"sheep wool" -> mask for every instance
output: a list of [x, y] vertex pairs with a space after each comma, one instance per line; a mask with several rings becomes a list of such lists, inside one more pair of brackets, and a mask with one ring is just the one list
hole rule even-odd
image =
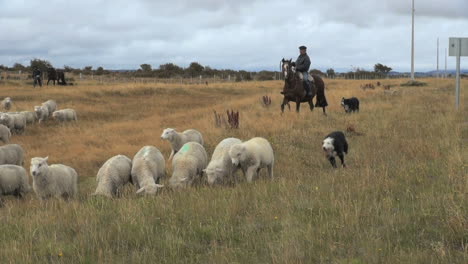
[[226, 138], [219, 143], [216, 147], [213, 153], [211, 160], [208, 165], [204, 172], [207, 177], [207, 181], [210, 185], [223, 182], [225, 180], [230, 176], [233, 176], [237, 169], [232, 163], [228, 152], [233, 145], [242, 143], [241, 139], [233, 138]]
[[196, 142], [202, 145], [203, 147], [204, 143], [203, 138], [201, 133], [198, 131], [194, 129], [188, 129], [181, 133], [178, 132], [174, 129], [170, 128], [166, 128], [163, 132], [161, 136], [162, 139], [167, 140], [170, 142], [172, 150], [170, 155], [169, 160], [173, 158], [173, 157], [185, 143], [192, 142]]
[[23, 167], [15, 165], [0, 165], [0, 195], [13, 195], [19, 197], [21, 197], [32, 190], [30, 186], [26, 170]]
[[186, 187], [190, 186], [195, 182], [201, 179], [203, 171], [206, 167], [208, 161], [208, 157], [206, 152], [203, 146], [196, 142], [189, 142], [184, 144], [180, 150], [175, 154], [172, 162], [173, 170], [172, 176], [169, 181], [169, 185], [172, 187]]
[[56, 120], [60, 122], [73, 121], [77, 121], [77, 117], [76, 112], [74, 109], [62, 109], [64, 110], [59, 110], [52, 113], [52, 117]]
[[94, 195], [101, 195], [109, 197], [115, 197], [118, 193], [118, 188], [126, 184], [131, 181], [131, 175], [132, 161], [127, 157], [123, 155], [117, 155], [107, 160], [104, 164], [99, 170], [97, 174], [96, 180], [98, 184]]
[[148, 194], [156, 194], [159, 188], [164, 186], [157, 183], [165, 176], [165, 161], [163, 156], [157, 148], [153, 146], [145, 146], [141, 149], [140, 149], [134, 157], [132, 163], [131, 175], [133, 184], [137, 187], [137, 194], [143, 193]]
[[51, 198], [51, 197], [68, 199], [73, 198], [77, 195], [78, 173], [72, 168], [62, 164], [47, 165], [48, 158], [35, 157], [31, 159], [30, 173], [33, 179], [33, 189], [40, 200]]
[[7, 126], [0, 124], [0, 140], [1, 140], [6, 144], [10, 142], [11, 134], [10, 130]]
[[263, 168], [267, 168], [268, 172], [270, 178], [273, 178], [274, 155], [273, 150], [270, 144], [266, 139], [260, 137], [256, 137], [240, 144], [233, 145], [229, 151], [229, 155], [234, 166], [240, 166], [245, 175], [248, 182], [250, 182], [257, 177], [258, 172]]
[[16, 144], [9, 144], [0, 147], [0, 165], [5, 164], [10, 164], [15, 165], [22, 166], [24, 161], [24, 151], [22, 147], [20, 145]]

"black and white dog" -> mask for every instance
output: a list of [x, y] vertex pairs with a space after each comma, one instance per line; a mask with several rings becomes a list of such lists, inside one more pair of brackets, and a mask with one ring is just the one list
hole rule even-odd
[[326, 136], [324, 140], [323, 139], [323, 143], [322, 147], [326, 154], [326, 156], [334, 168], [337, 168], [335, 157], [336, 154], [340, 159], [343, 167], [346, 167], [344, 160], [344, 154], [348, 154], [348, 144], [346, 140], [345, 136], [342, 132], [338, 131], [335, 131]]
[[343, 96], [341, 103], [341, 104], [344, 108], [346, 113], [350, 113], [355, 111], [359, 112], [359, 100], [355, 97], [351, 97], [353, 98], [345, 99]]

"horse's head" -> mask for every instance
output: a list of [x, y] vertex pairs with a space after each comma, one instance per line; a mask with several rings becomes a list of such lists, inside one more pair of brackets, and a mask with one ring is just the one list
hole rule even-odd
[[282, 61], [281, 68], [283, 74], [285, 78], [286, 79], [287, 79], [294, 74], [295, 70], [295, 66], [293, 62], [292, 63], [292, 59], [286, 60], [283, 57]]

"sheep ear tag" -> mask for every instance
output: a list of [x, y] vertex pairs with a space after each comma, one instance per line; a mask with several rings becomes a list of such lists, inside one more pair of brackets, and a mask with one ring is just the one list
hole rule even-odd
[[183, 153], [188, 151], [190, 148], [190, 146], [186, 144], [178, 151], [182, 153]]

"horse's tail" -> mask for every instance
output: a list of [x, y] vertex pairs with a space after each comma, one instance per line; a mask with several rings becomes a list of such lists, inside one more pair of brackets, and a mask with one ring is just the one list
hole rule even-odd
[[329, 105], [325, 96], [325, 85], [323, 79], [318, 75], [313, 75], [314, 80], [316, 88], [317, 88], [317, 97], [315, 107], [325, 107]]

